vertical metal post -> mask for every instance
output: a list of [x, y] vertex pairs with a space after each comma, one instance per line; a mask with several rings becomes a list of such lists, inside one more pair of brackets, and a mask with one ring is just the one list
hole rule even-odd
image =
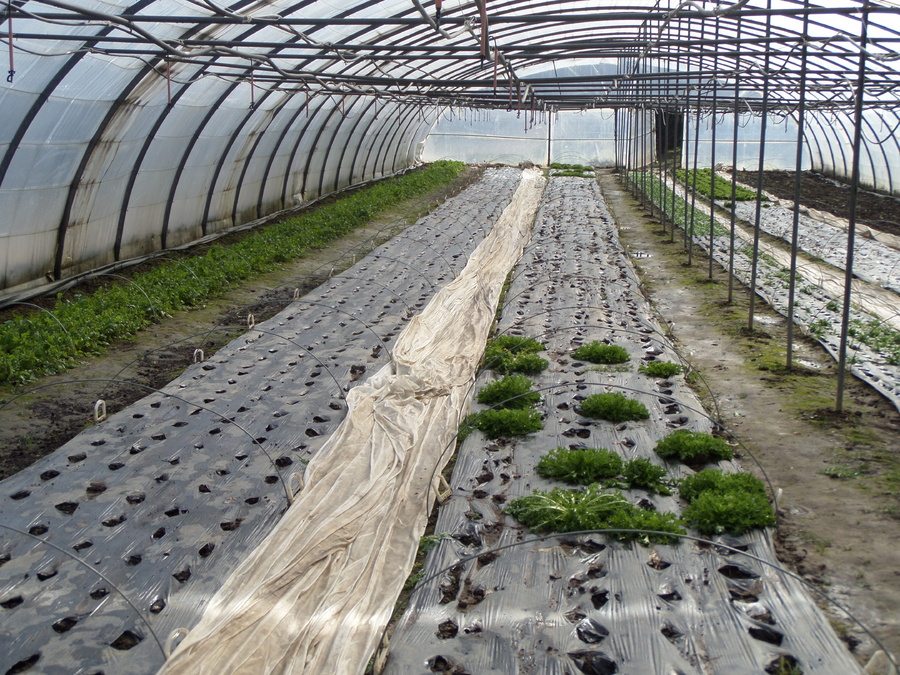
[[552, 126], [552, 111], [547, 114], [547, 166], [549, 167], [551, 163], [551, 152], [552, 134], [551, 130]]
[[[733, 303], [734, 271], [735, 248], [736, 238], [736, 190], [739, 129], [740, 84], [739, 80], [740, 64], [740, 41], [736, 46], [734, 82], [732, 157], [732, 181], [729, 244], [728, 289], [728, 304]], [[739, 38], [741, 34], [741, 15], [738, 13], [735, 35]]]
[[[687, 204], [689, 199], [690, 219], [685, 225], [685, 232], [686, 246], [688, 254], [688, 266], [692, 265], [693, 259], [693, 242], [695, 215], [696, 197], [696, 188], [698, 165], [699, 139], [699, 134], [701, 114], [701, 99], [702, 93], [698, 77], [696, 86], [697, 96], [697, 103], [693, 159], [693, 171], [690, 189], [690, 193], [685, 195]], [[685, 181], [686, 189], [689, 181]]]
[[[718, 94], [718, 80], [719, 46], [714, 56], [713, 68], [714, 74], [713, 80], [711, 126], [710, 183], [711, 188], [710, 203], [709, 255], [708, 278], [713, 280], [714, 252], [714, 232], [716, 219], [715, 215], [716, 199], [715, 195], [716, 169], [716, 129]], [[716, 15], [715, 22], [715, 39], [717, 46], [720, 34], [720, 18]]]
[[[765, 155], [765, 145], [768, 111], [770, 49], [769, 42], [771, 35], [771, 13], [766, 16], [766, 51], [764, 61], [762, 113], [759, 148], [757, 183], [756, 212], [754, 224], [754, 234], [751, 271], [750, 298], [748, 316], [748, 328], [751, 332], [754, 328], [754, 323], [760, 235], [761, 204]], [[767, 9], [771, 9], [771, 0], [767, 1]]]
[[[794, 323], [794, 310], [799, 231], [800, 200], [805, 116], [805, 100], [807, 60], [808, 56], [807, 35], [809, 17], [808, 12], [804, 11], [802, 35], [801, 64], [797, 118], [798, 129], [797, 135], [794, 191], [793, 197], [794, 201], [791, 241], [791, 251], [788, 297], [786, 367], [791, 370], [793, 361]], [[808, 9], [810, 0], [804, 0], [804, 10]]]
[[845, 265], [845, 278], [840, 340], [837, 394], [835, 407], [837, 412], [842, 412], [847, 360], [847, 345], [852, 287], [856, 216], [860, 175], [861, 133], [863, 121], [863, 105], [865, 88], [866, 50], [868, 42], [868, 32], [869, 0], [864, 0], [861, 15], [861, 30], [858, 75], [854, 115], [855, 126], [854, 131], [848, 226], [847, 251]]

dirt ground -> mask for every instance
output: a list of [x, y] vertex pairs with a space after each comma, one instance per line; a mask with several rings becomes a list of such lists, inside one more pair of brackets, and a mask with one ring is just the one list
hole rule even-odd
[[[893, 552], [900, 530], [900, 416], [892, 405], [864, 384], [850, 377], [842, 416], [833, 412], [836, 383], [836, 365], [817, 344], [804, 339], [796, 348], [795, 358], [805, 366], [790, 373], [783, 368], [786, 327], [783, 317], [765, 309], [758, 311], [753, 332], [748, 330], [749, 293], [736, 285], [732, 304], [727, 303], [727, 276], [717, 268], [713, 282], [707, 279], [707, 262], [700, 249], [694, 251], [694, 267], [686, 267], [687, 257], [679, 237], [674, 244], [656, 221], [640, 210], [611, 173], [601, 177], [602, 188], [654, 306], [711, 390], [706, 402], [711, 409], [717, 406], [722, 422], [753, 455], [741, 457], [742, 466], [762, 476], [754, 456], [780, 494], [777, 541], [780, 558], [831, 599], [843, 605], [893, 653], [900, 656], [900, 571]], [[822, 598], [835, 627], [863, 663], [876, 647], [866, 633]]]
[[[900, 655], [900, 569], [892, 549], [900, 534], [900, 414], [867, 386], [851, 380], [843, 416], [832, 413], [835, 379], [833, 362], [813, 343], [800, 343], [796, 357], [808, 367], [792, 373], [783, 371], [784, 320], [776, 314], [760, 312], [754, 333], [746, 330], [748, 295], [737, 287], [733, 304], [725, 303], [727, 282], [721, 270], [710, 284], [701, 250], [695, 251], [694, 267], [688, 267], [681, 243], [671, 243], [658, 224], [639, 210], [610, 173], [601, 176], [601, 186], [620, 224], [623, 240], [634, 256], [650, 296], [682, 349], [691, 354], [695, 368], [713, 391], [706, 401], [760, 462], [776, 487], [780, 488], [778, 542], [783, 560], [833, 599], [846, 607], [894, 653]], [[13, 474], [63, 443], [91, 422], [94, 401], [102, 397], [113, 412], [175, 377], [191, 360], [197, 347], [209, 353], [238, 335], [251, 312], [258, 322], [276, 313], [289, 302], [295, 287], [316, 283], [333, 270], [339, 271], [479, 175], [472, 169], [453, 186], [401, 206], [376, 222], [284, 268], [256, 279], [197, 310], [183, 313], [109, 349], [108, 353], [65, 374], [30, 385], [30, 393], [11, 401], [19, 392], [0, 390], [0, 442], [0, 478]], [[873, 642], [850, 621], [834, 611], [834, 624], [863, 661], [873, 650]], [[895, 201], [891, 212], [865, 216], [874, 225], [897, 216]], [[741, 462], [753, 471], [752, 458], [744, 457]], [[825, 208], [818, 198], [810, 207]]]
[[[808, 207], [828, 212], [845, 219], [849, 217], [849, 187], [820, 175], [807, 171], [801, 173], [801, 202]], [[859, 191], [857, 199], [857, 216], [858, 222], [900, 237], [900, 199], [863, 191]], [[769, 171], [764, 173], [763, 188], [780, 199], [794, 200], [795, 171]], [[736, 176], [741, 183], [757, 186], [757, 172], [739, 171]]]

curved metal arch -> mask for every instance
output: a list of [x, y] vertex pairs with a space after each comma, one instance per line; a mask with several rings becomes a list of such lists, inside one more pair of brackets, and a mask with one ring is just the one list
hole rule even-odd
[[[363, 142], [359, 142], [355, 144], [353, 158], [350, 164], [350, 182], [353, 182], [353, 177], [358, 174], [361, 181], [365, 181], [372, 177], [366, 175], [366, 160], [364, 160], [360, 166], [360, 153], [365, 144], [366, 146], [366, 158], [368, 158], [368, 154], [375, 142], [375, 135], [370, 133], [381, 112], [378, 107], [379, 102], [376, 98], [375, 102], [375, 111], [368, 125], [365, 129], [362, 135]], [[383, 123], [379, 126], [384, 127]]]
[[[265, 198], [266, 187], [272, 167], [279, 153], [273, 151], [270, 155], [263, 172], [260, 188], [257, 201], [257, 213], [261, 214], [264, 208], [263, 206]], [[294, 110], [288, 123], [284, 126], [275, 143], [274, 148], [280, 147], [288, 133], [294, 125], [297, 119], [307, 108], [307, 104], [305, 101]], [[280, 199], [280, 208], [285, 208], [283, 196]]]
[[[280, 112], [286, 107], [290, 100], [290, 96], [285, 96], [270, 110], [265, 112], [270, 116], [263, 129], [257, 128], [257, 135], [243, 162], [235, 189], [235, 194], [234, 203], [232, 209], [232, 222], [236, 224], [238, 219], [237, 214], [243, 185], [247, 171], [261, 142], [265, 137], [268, 129], [275, 121]], [[257, 207], [254, 218], [260, 218], [262, 215]]]
[[[349, 166], [344, 163], [348, 149], [352, 146], [358, 150], [360, 146], [360, 140], [364, 139], [376, 120], [376, 115], [369, 113], [373, 107], [377, 110], [378, 101], [377, 97], [370, 97], [368, 104], [361, 112], [347, 136], [347, 140], [342, 148], [338, 163], [338, 170], [335, 175], [332, 191], [338, 191], [342, 186], [342, 167], [346, 167], [346, 174], [345, 185], [354, 185], [354, 172], [356, 153], [354, 159]], [[367, 121], [359, 138], [354, 138], [363, 121]], [[320, 182], [320, 191], [325, 189]]]
[[[325, 180], [330, 156], [335, 143], [339, 136], [343, 134], [350, 119], [356, 105], [365, 98], [359, 95], [353, 96], [350, 102], [346, 101], [349, 95], [342, 100], [341, 109], [341, 120], [335, 127], [326, 145], [318, 177], [317, 193], [321, 195], [325, 193]], [[340, 176], [340, 163], [338, 162], [335, 167], [334, 174], [335, 184], [337, 184]], [[343, 155], [343, 150], [346, 146], [352, 133], [352, 128], [350, 133], [345, 136], [341, 156]], [[359, 117], [351, 124], [354, 129], [359, 121]], [[357, 115], [361, 117], [364, 111], [358, 111]]]
[[[112, 103], [103, 120], [97, 128], [93, 137], [86, 147], [75, 173], [69, 185], [69, 189], [58, 231], [56, 252], [54, 266], [54, 275], [56, 279], [61, 279], [67, 229], [75, 199], [81, 187], [81, 179], [85, 170], [110, 123], [120, 112], [122, 106], [129, 96], [154, 68], [147, 62], [135, 75], [127, 86], [121, 90], [116, 100]], [[132, 171], [124, 193], [117, 226], [117, 232], [113, 250], [114, 259], [118, 261], [129, 199], [142, 161], [156, 133], [171, 110], [171, 106], [167, 106], [158, 118], [140, 151]], [[234, 12], [252, 0], [240, 0], [228, 9]], [[187, 36], [200, 31], [199, 26], [186, 31]], [[179, 97], [186, 91], [189, 85], [184, 85], [178, 93]], [[152, 4], [158, 0], [150, 0], [146, 5]]]

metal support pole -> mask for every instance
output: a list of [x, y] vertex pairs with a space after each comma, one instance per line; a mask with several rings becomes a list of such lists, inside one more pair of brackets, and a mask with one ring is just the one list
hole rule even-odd
[[[733, 302], [735, 248], [736, 238], [736, 188], [739, 129], [740, 83], [738, 74], [740, 63], [740, 48], [738, 47], [735, 58], [733, 118], [732, 159], [732, 182], [729, 243], [728, 290], [728, 305]], [[741, 18], [740, 13], [737, 18], [736, 33], [741, 34]]]
[[[801, 51], [800, 84], [799, 89], [799, 101], [797, 113], [797, 122], [798, 128], [797, 135], [794, 192], [794, 203], [792, 227], [790, 268], [788, 298], [786, 365], [787, 369], [791, 370], [793, 362], [794, 320], [794, 310], [799, 231], [800, 200], [803, 150], [803, 140], [805, 117], [806, 70], [808, 54], [806, 39], [808, 26], [808, 15], [804, 13], [803, 30], [804, 41]], [[804, 8], [808, 7], [809, 0], [804, 0]]]
[[[754, 236], [751, 269], [751, 281], [748, 320], [748, 328], [751, 332], [754, 328], [754, 321], [759, 250], [760, 234], [761, 204], [765, 155], [765, 142], [767, 125], [769, 86], [769, 66], [770, 62], [769, 53], [767, 52], [764, 61], [764, 78], [762, 104], [762, 114], [759, 147], [759, 154], [757, 182], [756, 212], [754, 226]], [[771, 18], [767, 15], [766, 28], [766, 40], [771, 36]], [[767, 0], [767, 7], [771, 7], [771, 0]]]
[[861, 133], [863, 121], [863, 100], [865, 88], [866, 60], [866, 49], [868, 42], [868, 30], [869, 0], [864, 0], [862, 8], [858, 79], [857, 80], [854, 116], [855, 127], [854, 132], [848, 227], [847, 251], [845, 265], [845, 277], [839, 353], [838, 383], [835, 408], [838, 413], [842, 412], [847, 360], [847, 345], [852, 287], [856, 216], [860, 175]]
[[[719, 52], [715, 52], [713, 69], [717, 73], [713, 80], [711, 124], [710, 185], [710, 214], [708, 278], [713, 280], [714, 252], [714, 239], [716, 199], [715, 195], [716, 169], [716, 127], [718, 96], [718, 75]], [[716, 15], [715, 24], [715, 38], [718, 42], [720, 31], [720, 18]]]

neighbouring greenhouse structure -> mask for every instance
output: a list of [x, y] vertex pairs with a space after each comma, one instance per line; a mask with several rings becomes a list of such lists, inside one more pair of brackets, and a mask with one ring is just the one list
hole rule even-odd
[[[651, 307], [607, 201], [610, 184], [627, 190], [692, 264], [695, 257], [750, 290], [749, 330], [757, 302], [786, 317], [788, 370], [800, 335], [817, 340], [837, 363], [836, 411], [842, 411], [845, 377], [863, 380], [900, 411], [900, 6], [891, 0], [586, 1], [582, 0], [0, 0], [0, 37], [8, 64], [0, 90], [0, 410], [0, 427], [62, 413], [29, 400], [36, 390], [62, 386], [66, 369], [153, 324], [164, 337], [167, 319], [355, 231], [342, 262], [316, 260], [300, 279], [269, 289], [285, 301], [268, 319], [240, 316], [241, 331], [219, 326], [177, 344], [186, 361], [174, 380], [149, 384], [97, 368], [87, 406], [92, 416], [31, 465], [0, 473], [0, 667], [6, 673], [568, 673], [607, 674], [863, 673], [803, 579], [780, 564], [774, 547], [779, 485], [741, 471], [729, 432], [694, 387], [689, 360]], [[452, 181], [475, 164], [478, 177], [401, 225], [372, 229], [375, 216]], [[801, 182], [811, 174], [844, 202], [840, 216], [801, 198]], [[131, 399], [117, 402], [112, 387], [132, 386]], [[881, 662], [886, 674], [898, 665], [886, 649]]]

